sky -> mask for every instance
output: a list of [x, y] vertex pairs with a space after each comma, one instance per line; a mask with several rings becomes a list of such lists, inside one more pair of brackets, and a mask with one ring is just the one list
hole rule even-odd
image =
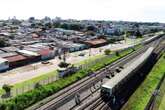
[[53, 18], [57, 17], [56, 16], [60, 17], [64, 19], [74, 19], [85, 20], [83, 19], [92, 20], [115, 20], [119, 21], [120, 20], [125, 21], [129, 21], [156, 22], [161, 22], [165, 23], [165, 0], [0, 0], [0, 19], [6, 19], [11, 18], [14, 16], [19, 19], [26, 19], [32, 16], [33, 16], [40, 19], [46, 16]]

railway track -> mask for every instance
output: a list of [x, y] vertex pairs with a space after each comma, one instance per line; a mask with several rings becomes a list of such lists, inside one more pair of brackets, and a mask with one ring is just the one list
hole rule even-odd
[[[157, 86], [155, 90], [155, 94], [152, 95], [149, 102], [148, 103], [145, 109], [146, 110], [154, 110], [154, 106], [156, 98], [158, 95], [157, 91], [159, 91], [161, 85], [165, 77], [165, 73], [164, 75]], [[155, 50], [157, 54], [158, 53], [162, 51], [165, 51], [165, 45], [161, 44], [158, 48], [158, 49]], [[162, 56], [160, 54], [157, 59], [158, 59]]]
[[[99, 98], [99, 94], [97, 98], [98, 99], [94, 99], [88, 102], [80, 107], [78, 107], [74, 110], [111, 110], [111, 108], [107, 105], [109, 104], [105, 102], [105, 100], [104, 102], [100, 96]], [[158, 54], [159, 53], [164, 49], [164, 45], [159, 45], [159, 43], [161, 40], [161, 39], [156, 42], [151, 45], [154, 46], [155, 44], [156, 47], [154, 51], [154, 53]], [[159, 56], [160, 55], [156, 56], [159, 57]]]
[[96, 75], [93, 77], [89, 76], [84, 78], [81, 80], [66, 88], [61, 91], [60, 91], [56, 94], [50, 97], [49, 96], [50, 100], [47, 102], [49, 103], [43, 104], [45, 102], [41, 102], [39, 103], [43, 105], [39, 107], [35, 107], [35, 106], [29, 109], [46, 110], [50, 110], [54, 109], [53, 110], [57, 109], [64, 104], [68, 102], [68, 101], [73, 99], [77, 93], [81, 93], [80, 94], [84, 91], [89, 88], [94, 84], [97, 82], [98, 82], [104, 78], [105, 78], [106, 74], [110, 73], [109, 72], [117, 67], [122, 65], [129, 61], [131, 59], [132, 59], [137, 56], [144, 52], [147, 48], [153, 44], [154, 43], [150, 44], [149, 44], [143, 48], [140, 49], [120, 59], [113, 63], [98, 71], [94, 73]]

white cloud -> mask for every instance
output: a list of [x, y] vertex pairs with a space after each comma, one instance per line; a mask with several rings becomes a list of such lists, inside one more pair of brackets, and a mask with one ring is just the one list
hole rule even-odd
[[147, 21], [154, 21], [165, 22], [165, 14], [164, 16], [165, 10], [165, 0], [0, 0], [1, 8], [0, 6], [1, 19], [7, 18], [10, 16], [15, 16], [18, 18], [25, 18], [25, 19], [31, 16], [35, 16], [37, 18], [41, 18], [45, 16], [56, 17], [54, 16], [59, 16], [63, 18], [85, 19], [99, 19], [112, 20], [116, 20]]

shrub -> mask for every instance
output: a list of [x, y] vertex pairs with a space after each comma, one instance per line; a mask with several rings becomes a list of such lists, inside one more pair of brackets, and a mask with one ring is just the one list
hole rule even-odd
[[2, 88], [4, 89], [6, 93], [10, 92], [12, 87], [13, 86], [7, 85], [9, 84], [4, 84]]
[[132, 50], [135, 51], [135, 48], [132, 47]]
[[109, 55], [111, 52], [111, 50], [109, 49], [107, 49], [104, 51], [105, 55]]
[[60, 64], [58, 66], [62, 68], [65, 68], [69, 66], [71, 64], [69, 64], [65, 62], [60, 62]]
[[35, 86], [35, 88], [40, 88], [42, 85], [40, 83], [36, 83]]
[[117, 51], [115, 52], [116, 56], [120, 56], [119, 52]]

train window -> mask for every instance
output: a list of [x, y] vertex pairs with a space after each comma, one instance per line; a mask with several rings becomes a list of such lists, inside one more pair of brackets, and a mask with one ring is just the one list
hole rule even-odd
[[120, 69], [124, 69], [124, 67], [123, 66], [119, 66]]
[[108, 88], [106, 88], [102, 87], [101, 90], [102, 93], [107, 93], [108, 92]]
[[110, 79], [112, 77], [110, 75], [106, 75], [106, 78]]
[[8, 65], [10, 63], [7, 61], [5, 61], [5, 65]]
[[115, 76], [114, 72], [112, 72], [111, 75], [113, 78]]
[[121, 72], [121, 70], [118, 66], [115, 70], [117, 73]]

